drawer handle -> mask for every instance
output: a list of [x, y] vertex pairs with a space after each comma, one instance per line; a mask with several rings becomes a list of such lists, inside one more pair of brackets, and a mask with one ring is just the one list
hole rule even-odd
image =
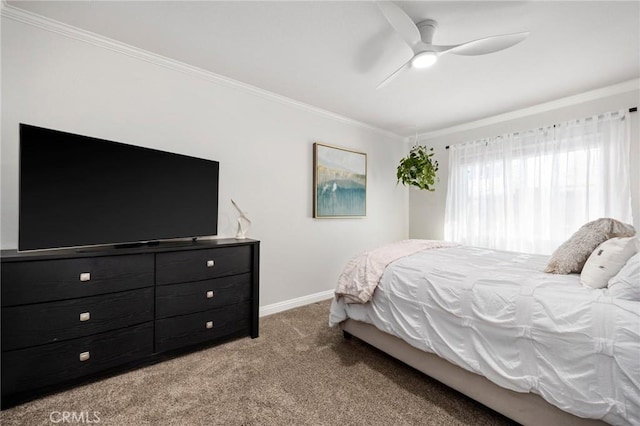
[[213, 260], [207, 260], [206, 265], [208, 268], [213, 267], [214, 267], [215, 263], [215, 261]]
[[214, 324], [213, 325], [213, 321], [210, 321], [206, 322], [206, 328], [208, 329], [212, 329]]
[[80, 274], [79, 278], [81, 282], [85, 282], [90, 281], [91, 277], [91, 274], [87, 272], [83, 273], [80, 273]]
[[213, 298], [214, 294], [214, 291], [207, 291], [206, 294], [206, 296], [208, 299]]
[[88, 350], [87, 352], [83, 352], [79, 354], [79, 360], [82, 362], [86, 361], [90, 359], [90, 353]]
[[85, 313], [80, 313], [80, 321], [82, 322], [90, 320], [90, 312], [83, 312]]

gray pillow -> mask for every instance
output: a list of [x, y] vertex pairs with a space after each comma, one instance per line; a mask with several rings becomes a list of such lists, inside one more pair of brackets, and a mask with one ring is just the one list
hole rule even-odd
[[545, 272], [559, 274], [580, 273], [586, 261], [593, 251], [602, 243], [610, 238], [619, 237], [631, 237], [635, 235], [635, 231], [634, 227], [611, 218], [601, 218], [584, 225], [567, 240], [554, 251], [546, 267]]

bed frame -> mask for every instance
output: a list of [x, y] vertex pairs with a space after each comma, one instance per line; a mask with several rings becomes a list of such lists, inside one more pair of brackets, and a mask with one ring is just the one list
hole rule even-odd
[[381, 331], [372, 325], [349, 319], [340, 324], [346, 337], [354, 336], [399, 360], [515, 421], [524, 425], [555, 425], [559, 426], [574, 425], [606, 425], [603, 421], [582, 418], [566, 412], [547, 402], [537, 394], [516, 392], [499, 386], [482, 376], [463, 369], [431, 353], [421, 351], [396, 337]]

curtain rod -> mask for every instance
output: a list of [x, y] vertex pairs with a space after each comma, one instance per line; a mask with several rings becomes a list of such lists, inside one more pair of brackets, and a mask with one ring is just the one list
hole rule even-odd
[[[638, 107], [632, 107], [631, 108], [630, 107], [628, 111], [629, 113], [636, 112], [637, 112]], [[448, 150], [451, 147], [447, 145], [447, 146], [444, 148]], [[554, 126], [555, 128], [555, 125]]]

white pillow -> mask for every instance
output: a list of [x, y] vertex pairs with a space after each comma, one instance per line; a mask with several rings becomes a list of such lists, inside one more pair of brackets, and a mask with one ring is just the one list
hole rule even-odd
[[618, 238], [612, 238], [600, 244], [591, 254], [587, 260], [582, 270], [580, 277], [581, 284], [596, 289], [605, 288], [610, 278], [614, 277], [623, 267], [626, 263], [637, 251], [635, 237], [625, 238], [616, 237]]
[[616, 298], [630, 300], [640, 302], [640, 253], [637, 253], [631, 257], [617, 275], [610, 279], [608, 283], [608, 289], [609, 295]]

